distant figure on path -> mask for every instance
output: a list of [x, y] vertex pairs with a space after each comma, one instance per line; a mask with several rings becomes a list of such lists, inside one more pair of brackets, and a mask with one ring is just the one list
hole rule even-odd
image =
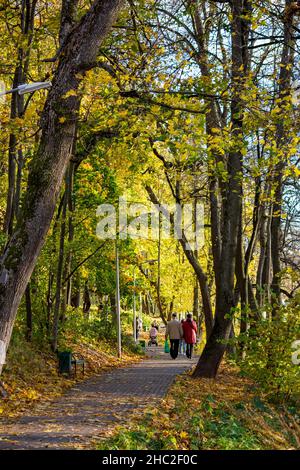
[[139, 339], [141, 332], [142, 334], [143, 327], [143, 323], [141, 318], [139, 316], [136, 320], [136, 335], [137, 339]]
[[192, 358], [193, 348], [196, 341], [197, 326], [196, 322], [192, 319], [192, 315], [189, 313], [186, 320], [182, 323], [183, 333], [184, 339], [186, 343], [186, 356], [190, 359]]
[[[183, 336], [180, 340], [179, 347], [179, 352], [181, 355], [185, 355], [186, 353], [186, 344], [184, 339]], [[181, 324], [183, 324], [185, 320], [182, 319], [181, 322]]]
[[179, 342], [183, 335], [183, 329], [181, 324], [176, 318], [176, 313], [172, 313], [172, 320], [167, 323], [166, 333], [165, 337], [170, 339], [170, 354], [173, 359], [176, 359], [178, 355], [179, 343]]
[[152, 325], [150, 329], [149, 336], [150, 342], [149, 340], [148, 344], [150, 347], [152, 344], [156, 344], [154, 345], [158, 346], [157, 338], [158, 334], [157, 327], [156, 328], [155, 323], [152, 323]]

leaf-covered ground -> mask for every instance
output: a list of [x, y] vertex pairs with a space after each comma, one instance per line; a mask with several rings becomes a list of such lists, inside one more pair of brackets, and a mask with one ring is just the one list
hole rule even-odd
[[142, 416], [137, 416], [128, 424], [119, 428], [111, 437], [102, 441], [98, 445], [98, 449], [144, 449], [149, 450], [154, 449], [179, 450], [214, 449], [222, 450], [273, 449], [279, 450], [288, 449], [300, 449], [300, 432], [299, 409], [295, 406], [278, 406], [269, 403], [262, 397], [254, 383], [240, 375], [238, 369], [233, 366], [226, 364], [221, 370], [216, 380], [200, 379], [192, 379], [190, 375], [180, 376], [171, 388], [165, 400], [154, 407], [149, 407]]
[[75, 342], [73, 338], [67, 342], [68, 348], [83, 355], [86, 361], [85, 374], [83, 378], [80, 367], [77, 373], [77, 377], [68, 377], [59, 375], [57, 367], [57, 358], [55, 354], [38, 348], [24, 340], [22, 342], [19, 337], [10, 347], [4, 372], [1, 378], [2, 379], [9, 394], [8, 398], [4, 400], [0, 398], [0, 418], [11, 418], [20, 416], [31, 411], [35, 404], [50, 401], [61, 395], [76, 383], [101, 372], [116, 367], [120, 367], [139, 361], [141, 357], [127, 352], [123, 353], [122, 359], [118, 359], [112, 345], [102, 340], [101, 342], [95, 342], [80, 340]]
[[74, 386], [60, 397], [49, 402], [41, 402], [19, 418], [0, 419], [0, 450], [73, 449], [91, 449], [104, 436], [113, 434], [116, 426], [127, 423], [135, 415], [140, 417], [148, 403], [160, 403], [161, 398], [165, 396], [176, 376], [191, 368], [196, 361], [196, 357], [192, 362], [182, 355], [176, 361], [172, 360], [169, 354], [165, 354], [162, 348], [155, 347], [147, 351], [148, 358], [135, 364], [120, 368], [115, 368], [92, 377]]
[[[164, 400], [158, 400], [143, 411], [134, 412], [133, 408], [130, 420], [120, 426], [114, 427], [109, 438], [104, 438], [97, 446], [101, 449], [268, 449], [300, 449], [300, 434], [299, 411], [295, 405], [279, 406], [268, 402], [262, 395], [259, 388], [250, 380], [242, 376], [236, 367], [226, 364], [215, 381], [203, 379], [192, 379], [190, 375], [179, 376]], [[19, 338], [11, 346], [3, 378], [9, 394], [9, 399], [0, 401], [0, 419], [11, 418], [34, 414], [35, 408], [52, 401], [63, 394], [77, 382], [82, 381], [83, 377], [79, 371], [77, 378], [68, 378], [60, 376], [57, 372], [57, 358], [52, 353], [41, 350]], [[106, 370], [128, 365], [139, 360], [141, 356], [125, 353], [121, 361], [116, 357], [114, 348], [110, 344], [103, 341], [94, 343], [70, 339], [67, 346], [80, 353], [86, 358], [87, 364], [85, 379]]]

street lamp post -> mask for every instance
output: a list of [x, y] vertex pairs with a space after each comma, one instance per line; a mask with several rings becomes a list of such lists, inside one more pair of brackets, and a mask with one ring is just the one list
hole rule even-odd
[[52, 83], [48, 81], [49, 82], [35, 82], [27, 84], [23, 84], [13, 89], [5, 91], [0, 93], [0, 97], [8, 94], [17, 93], [20, 95], [23, 95], [27, 93], [32, 93], [38, 90], [45, 89], [50, 89], [52, 85]]
[[116, 237], [116, 258], [115, 256], [116, 262], [116, 305], [117, 327], [117, 338], [118, 352], [118, 356], [120, 359], [122, 355], [121, 334], [121, 320], [120, 299], [120, 283], [119, 262], [119, 258], [118, 241], [118, 237]]
[[134, 342], [136, 342], [137, 338], [137, 333], [136, 316], [136, 297], [135, 293], [136, 289], [136, 278], [135, 271], [136, 265], [134, 268], [133, 280], [134, 278], [134, 284], [133, 301], [133, 334]]

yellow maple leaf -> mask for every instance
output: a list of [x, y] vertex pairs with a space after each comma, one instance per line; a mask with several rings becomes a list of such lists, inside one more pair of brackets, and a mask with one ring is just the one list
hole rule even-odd
[[77, 94], [76, 90], [70, 89], [72, 90], [70, 90], [64, 94], [62, 98], [64, 99], [68, 99], [67, 98], [72, 96], [76, 96]]

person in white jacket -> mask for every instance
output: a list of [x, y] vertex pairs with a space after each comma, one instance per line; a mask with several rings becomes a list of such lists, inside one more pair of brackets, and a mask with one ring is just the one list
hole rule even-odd
[[177, 314], [173, 312], [172, 316], [172, 320], [167, 323], [166, 333], [165, 337], [170, 339], [170, 354], [173, 359], [176, 359], [178, 355], [179, 343], [180, 340], [183, 336], [183, 329], [181, 324], [182, 323], [177, 320]]

